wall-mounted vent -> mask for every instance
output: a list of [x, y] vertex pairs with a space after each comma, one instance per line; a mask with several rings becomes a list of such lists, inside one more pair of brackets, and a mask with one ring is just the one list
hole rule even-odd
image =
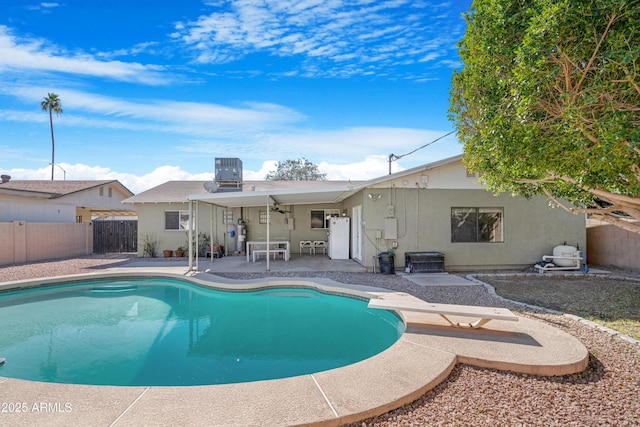
[[216, 192], [242, 191], [242, 161], [238, 158], [215, 158], [215, 176], [214, 180], [218, 187], [217, 187]]

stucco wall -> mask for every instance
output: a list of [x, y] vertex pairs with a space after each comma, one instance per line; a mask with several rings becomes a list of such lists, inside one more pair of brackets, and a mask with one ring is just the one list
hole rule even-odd
[[590, 265], [594, 265], [606, 267], [611, 266], [624, 269], [635, 270], [640, 270], [640, 236], [607, 223], [593, 220], [589, 220], [587, 224], [587, 240], [588, 244], [587, 261]]
[[0, 198], [0, 222], [18, 221], [39, 222], [73, 223], [76, 222], [76, 210], [75, 206], [54, 202], [48, 199], [29, 198], [3, 195]]
[[[362, 221], [359, 229], [361, 237], [361, 263], [371, 268], [378, 254], [393, 248], [393, 242], [397, 243], [395, 262], [397, 268], [404, 268], [404, 252], [437, 251], [445, 254], [445, 266], [447, 270], [522, 268], [535, 265], [545, 255], [551, 254], [554, 247], [565, 242], [579, 245], [582, 250], [586, 249], [585, 217], [569, 214], [563, 210], [550, 208], [547, 199], [540, 196], [529, 201], [508, 195], [495, 196], [481, 187], [476, 176], [468, 176], [464, 166], [460, 162], [399, 177], [389, 181], [379, 181], [338, 204], [279, 206], [288, 213], [271, 212], [270, 240], [290, 240], [292, 253], [299, 253], [299, 240], [327, 240], [327, 229], [312, 229], [310, 223], [312, 209], [335, 209], [351, 217], [354, 206], [362, 206]], [[501, 207], [504, 213], [504, 241], [499, 243], [451, 243], [451, 207]], [[214, 242], [225, 245], [228, 254], [236, 249], [228, 237], [241, 217], [246, 225], [246, 240], [265, 240], [267, 227], [259, 222], [259, 212], [267, 207], [234, 208], [233, 223], [223, 223], [223, 208], [201, 203], [198, 206], [199, 223], [198, 230], [211, 233]], [[160, 243], [159, 249], [174, 249], [186, 242], [186, 231], [164, 231], [164, 211], [169, 210], [188, 210], [188, 203], [146, 203], [138, 206], [139, 221], [139, 238], [143, 239], [146, 234], [154, 234]], [[392, 217], [397, 221], [393, 229], [386, 228], [385, 219]], [[139, 243], [139, 255], [142, 256], [143, 243]], [[295, 223], [291, 228], [289, 218]], [[397, 237], [390, 238], [390, 231]]]
[[[138, 256], [144, 256], [144, 241], [147, 239], [157, 242], [156, 252], [155, 256], [162, 256], [162, 250], [170, 250], [175, 251], [179, 246], [187, 247], [187, 230], [165, 230], [165, 211], [188, 211], [189, 208], [188, 203], [159, 203], [157, 204], [141, 204], [136, 206], [139, 218], [138, 225]], [[207, 226], [210, 215], [209, 207], [200, 205], [198, 208], [198, 219], [201, 232], [207, 232], [210, 236], [210, 230]]]
[[[267, 225], [259, 223], [259, 213], [266, 210], [266, 207], [233, 208], [233, 223], [224, 223], [224, 208], [204, 203], [198, 203], [198, 230], [212, 236], [212, 241], [224, 246], [227, 254], [232, 254], [236, 248], [236, 242], [230, 237], [231, 231], [235, 233], [238, 219], [242, 218], [245, 223], [246, 240], [266, 240], [267, 230]], [[327, 240], [327, 229], [311, 229], [311, 210], [324, 209], [338, 209], [342, 211], [342, 204], [331, 204], [327, 205], [313, 205], [279, 206], [289, 213], [270, 212], [271, 225], [270, 230], [270, 240], [286, 240], [290, 241], [292, 253], [299, 253], [299, 241], [304, 240]], [[164, 230], [165, 211], [188, 210], [188, 203], [159, 203], [157, 204], [141, 204], [137, 205], [139, 220], [138, 243], [138, 256], [143, 256], [143, 241], [146, 236], [153, 237], [158, 241], [159, 257], [164, 249], [174, 250], [179, 246], [186, 246], [186, 230]], [[289, 227], [289, 221], [293, 222], [292, 230]]]
[[[285, 206], [280, 206], [281, 210], [290, 211], [286, 213], [270, 212], [271, 225], [270, 230], [270, 240], [286, 240], [290, 241], [292, 253], [299, 253], [299, 245], [301, 240], [327, 240], [327, 229], [323, 229], [311, 228], [311, 210], [334, 209], [342, 210], [342, 204], [329, 204], [325, 205], [315, 204], [309, 205]], [[266, 207], [259, 208], [245, 208], [244, 212], [247, 230], [247, 236], [248, 240], [266, 240], [267, 225], [259, 223], [259, 210], [265, 211]], [[289, 222], [293, 219], [293, 226], [290, 228]]]
[[91, 254], [93, 249], [93, 229], [91, 223], [33, 223], [22, 221], [0, 223], [0, 241], [4, 243], [0, 247], [0, 265], [27, 263], [49, 259], [64, 258]]
[[122, 204], [122, 201], [131, 195], [120, 191], [121, 187], [117, 185], [104, 185], [98, 187], [66, 195], [60, 198], [60, 203], [79, 207], [96, 208], [106, 210], [112, 209], [117, 210], [129, 209], [131, 207]]
[[[75, 223], [78, 215], [83, 216], [83, 222], [91, 222], [91, 209], [111, 210], [115, 211], [132, 208], [122, 204], [122, 200], [130, 196], [120, 190], [118, 185], [105, 185], [100, 187], [74, 193], [54, 199], [8, 195], [0, 195], [0, 221], [5, 222], [15, 221]], [[102, 187], [102, 195], [99, 193]]]
[[[545, 198], [540, 197], [529, 200], [504, 195], [496, 196], [484, 190], [456, 190], [417, 188], [379, 188], [365, 190], [358, 198], [364, 205], [363, 221], [365, 253], [365, 264], [369, 266], [374, 255], [392, 248], [392, 242], [397, 242], [398, 246], [395, 250], [395, 268], [404, 268], [404, 252], [423, 251], [437, 251], [445, 254], [445, 269], [450, 270], [467, 270], [501, 268], [521, 268], [535, 264], [543, 255], [552, 253], [553, 247], [564, 242], [579, 245], [582, 250], [586, 249], [585, 217], [570, 214], [560, 209], [552, 209]], [[504, 209], [504, 243], [451, 243], [451, 207], [499, 207]], [[397, 239], [386, 239], [384, 219], [391, 216], [397, 219]], [[379, 199], [367, 197], [369, 192], [382, 195]]]

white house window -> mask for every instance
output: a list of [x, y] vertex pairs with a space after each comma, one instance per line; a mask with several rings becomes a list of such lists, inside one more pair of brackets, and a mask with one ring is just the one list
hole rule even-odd
[[112, 197], [112, 189], [110, 186], [108, 189], [108, 197]]
[[503, 227], [503, 208], [483, 208], [467, 207], [461, 208], [451, 208], [451, 242], [504, 242]]
[[189, 230], [189, 210], [182, 210], [180, 211], [165, 211], [165, 230]]
[[267, 211], [265, 210], [259, 210], [259, 224], [267, 224]]
[[104, 187], [100, 187], [99, 190], [99, 196], [104, 196]]
[[310, 224], [312, 229], [325, 229], [329, 228], [329, 221], [331, 217], [340, 217], [340, 209], [325, 209], [323, 210], [311, 210], [311, 220]]
[[223, 213], [223, 220], [225, 224], [233, 224], [234, 222], [234, 217], [233, 210], [224, 210]]

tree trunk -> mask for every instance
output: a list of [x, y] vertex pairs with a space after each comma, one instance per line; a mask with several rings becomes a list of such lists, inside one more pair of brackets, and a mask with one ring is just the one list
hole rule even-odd
[[52, 110], [53, 109], [49, 108], [50, 118], [51, 140], [52, 138], [52, 152], [51, 173], [51, 180], [54, 180], [54, 174], [55, 158], [54, 154], [55, 150], [54, 137], [54, 133], [52, 119]]

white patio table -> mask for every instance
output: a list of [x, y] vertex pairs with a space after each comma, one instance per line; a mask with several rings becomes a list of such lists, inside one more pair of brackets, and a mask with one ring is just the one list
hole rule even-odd
[[[267, 241], [246, 241], [246, 253], [247, 261], [250, 261], [252, 249], [255, 249], [256, 246], [261, 246], [267, 249]], [[283, 246], [286, 250], [286, 255], [285, 259], [288, 260], [290, 257], [290, 242], [283, 240], [274, 240], [269, 242], [269, 246], [276, 246], [279, 248]]]

